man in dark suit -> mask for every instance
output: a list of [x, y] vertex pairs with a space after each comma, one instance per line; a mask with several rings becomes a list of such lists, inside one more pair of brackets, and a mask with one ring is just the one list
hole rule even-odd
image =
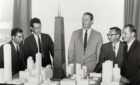
[[125, 82], [123, 83], [128, 83], [125, 85], [140, 85], [140, 40], [139, 42], [136, 38], [136, 30], [134, 26], [130, 24], [126, 25], [125, 25], [123, 29], [122, 36], [123, 41], [126, 42], [125, 49], [124, 48], [125, 52], [123, 53], [125, 53], [122, 69], [121, 76], [122, 74], [122, 78], [121, 80]]
[[123, 46], [124, 46], [122, 42], [120, 40], [121, 32], [120, 28], [116, 27], [112, 27], [107, 35], [110, 42], [103, 44], [101, 48], [99, 59], [99, 61], [94, 71], [95, 72], [99, 72], [99, 74], [102, 70], [102, 63], [107, 60], [109, 60], [113, 61], [113, 64], [118, 64], [119, 68], [120, 67], [122, 66], [123, 56]]
[[[11, 49], [12, 53], [11, 51], [12, 55], [11, 53], [12, 57], [12, 74], [15, 74], [19, 72], [20, 70], [24, 70], [25, 69], [25, 65], [23, 57], [24, 57], [23, 54], [23, 47], [22, 49], [23, 45], [22, 43], [21, 43], [23, 39], [23, 31], [19, 28], [13, 28], [11, 31], [11, 36], [12, 40], [9, 42], [7, 43], [11, 45]], [[0, 68], [3, 68], [4, 66], [4, 61], [3, 46], [4, 46], [3, 44], [0, 48]]]
[[32, 56], [34, 61], [36, 61], [35, 58], [36, 53], [39, 52], [42, 54], [42, 66], [45, 67], [49, 64], [52, 64], [51, 61], [50, 53], [53, 58], [54, 54], [54, 44], [51, 38], [48, 34], [41, 33], [41, 21], [37, 18], [33, 18], [32, 20], [31, 18], [30, 24], [32, 32], [32, 34], [25, 39], [24, 44], [24, 49], [25, 61], [27, 61], [27, 58], [30, 56]]

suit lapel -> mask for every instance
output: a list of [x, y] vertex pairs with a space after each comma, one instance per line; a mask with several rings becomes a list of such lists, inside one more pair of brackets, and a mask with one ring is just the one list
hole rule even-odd
[[17, 56], [16, 49], [12, 41], [9, 42], [10, 46], [11, 44], [11, 49], [12, 53], [11, 51], [13, 57], [14, 54], [15, 55]]
[[115, 58], [116, 54], [115, 56], [115, 51], [113, 50], [113, 46], [111, 42], [109, 42], [109, 49], [108, 49], [112, 55], [113, 58]]
[[128, 55], [132, 52], [136, 45], [137, 41], [138, 40], [134, 40], [128, 51], [127, 55]]
[[83, 38], [83, 29], [82, 29], [79, 31], [78, 38], [80, 42], [78, 43], [80, 44], [82, 48], [81, 47], [82, 51], [84, 51]]
[[33, 34], [32, 33], [31, 38], [32, 40], [30, 41], [34, 41], [32, 43], [34, 44], [31, 46], [34, 46], [35, 50], [39, 51], [38, 50], [37, 43]]
[[95, 39], [94, 36], [94, 32], [92, 28], [91, 31], [91, 32], [88, 39], [86, 50], [90, 47], [90, 45], [93, 40], [91, 39]]
[[123, 50], [123, 44], [124, 43], [120, 42], [118, 51], [117, 55], [117, 59], [118, 58]]

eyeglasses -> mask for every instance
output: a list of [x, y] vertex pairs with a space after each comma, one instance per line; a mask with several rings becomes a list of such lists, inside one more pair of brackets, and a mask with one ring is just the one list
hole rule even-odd
[[111, 36], [116, 35], [118, 34], [107, 34], [107, 36]]

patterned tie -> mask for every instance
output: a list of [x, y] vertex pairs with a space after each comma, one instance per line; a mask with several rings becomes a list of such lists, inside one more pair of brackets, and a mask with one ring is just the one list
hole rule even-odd
[[86, 30], [84, 38], [84, 52], [85, 52], [87, 44], [87, 30]]
[[38, 40], [39, 48], [39, 52], [42, 53], [41, 45], [41, 41], [39, 36], [38, 35]]

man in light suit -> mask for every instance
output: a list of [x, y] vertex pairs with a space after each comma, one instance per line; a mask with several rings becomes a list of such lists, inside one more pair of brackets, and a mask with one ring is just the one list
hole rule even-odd
[[124, 59], [122, 69], [122, 73], [121, 71], [122, 77], [121, 81], [122, 81], [127, 84], [124, 85], [140, 85], [140, 40], [139, 42], [136, 38], [136, 31], [135, 27], [132, 24], [128, 24], [124, 26], [122, 34], [122, 38], [124, 42], [126, 42], [124, 55]]
[[[23, 47], [22, 49], [23, 45], [22, 41], [23, 39], [23, 31], [19, 28], [13, 28], [11, 31], [11, 36], [12, 40], [11, 40], [7, 43], [11, 45], [11, 53], [12, 57], [11, 55], [12, 59], [12, 73], [13, 75], [17, 74], [20, 70], [24, 70], [26, 68], [24, 60], [23, 51]], [[4, 46], [3, 44], [0, 48], [0, 68], [3, 68], [4, 66], [4, 54], [3, 51], [4, 53], [3, 46]]]
[[83, 28], [80, 29], [73, 32], [69, 46], [68, 51], [68, 59], [69, 63], [74, 63], [74, 64], [78, 63], [82, 65], [83, 66], [87, 66], [87, 69], [88, 73], [93, 71], [96, 66], [97, 61], [98, 63], [98, 59], [100, 51], [100, 50], [102, 43], [103, 42], [101, 33], [96, 31], [97, 30], [92, 29], [91, 26], [93, 23], [93, 15], [91, 13], [87, 12], [83, 14], [82, 23]]
[[101, 48], [99, 59], [99, 61], [94, 71], [95, 72], [99, 72], [99, 74], [102, 70], [102, 63], [107, 60], [109, 60], [113, 61], [113, 64], [118, 64], [119, 68], [120, 67], [122, 66], [123, 58], [123, 50], [124, 44], [120, 41], [121, 33], [121, 29], [117, 27], [111, 27], [109, 33], [107, 35], [110, 42], [103, 44]]
[[35, 63], [35, 60], [36, 62], [35, 57], [36, 53], [40, 52], [42, 55], [42, 66], [45, 67], [50, 64], [50, 65], [52, 64], [50, 55], [50, 53], [53, 58], [54, 54], [54, 44], [51, 38], [48, 34], [41, 33], [41, 23], [40, 19], [36, 18], [32, 18], [34, 19], [31, 19], [30, 23], [32, 34], [25, 39], [24, 44], [24, 49], [25, 61], [27, 61], [27, 58], [30, 56], [32, 56]]

